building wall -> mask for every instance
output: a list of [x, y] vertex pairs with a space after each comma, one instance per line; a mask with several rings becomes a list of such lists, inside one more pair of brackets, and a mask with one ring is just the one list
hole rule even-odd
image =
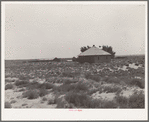
[[109, 62], [111, 61], [111, 55], [104, 55], [100, 56], [95, 56], [94, 59], [95, 64], [96, 63]]
[[79, 56], [79, 62], [82, 63], [86, 62], [91, 63], [96, 63], [109, 62], [111, 61], [111, 55], [104, 55], [100, 56]]

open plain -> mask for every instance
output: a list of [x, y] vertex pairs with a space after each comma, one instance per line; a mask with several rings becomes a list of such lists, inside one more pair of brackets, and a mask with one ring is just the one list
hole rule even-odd
[[14, 61], [5, 61], [5, 108], [145, 108], [145, 95], [144, 97], [145, 90], [145, 56], [130, 56], [123, 58], [117, 58], [113, 59], [110, 63], [105, 63], [91, 64], [87, 63], [81, 64], [77, 62], [66, 62], [68, 61], [56, 62], [48, 61], [42, 62]]

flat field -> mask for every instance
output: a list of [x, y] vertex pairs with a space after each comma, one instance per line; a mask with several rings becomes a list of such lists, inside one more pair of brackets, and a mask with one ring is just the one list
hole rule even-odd
[[48, 61], [42, 62], [38, 61], [38, 62], [9, 61], [5, 61], [5, 108], [116, 108], [145, 108], [145, 95], [144, 97], [145, 89], [145, 56], [130, 56], [125, 58], [114, 59], [109, 63], [91, 64], [87, 63], [81, 64], [77, 62], [54, 62]]

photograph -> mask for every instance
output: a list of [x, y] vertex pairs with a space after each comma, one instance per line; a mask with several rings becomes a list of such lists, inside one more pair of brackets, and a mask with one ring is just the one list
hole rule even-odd
[[7, 2], [2, 3], [2, 37], [3, 35], [2, 42], [3, 77], [2, 84], [3, 104], [4, 110], [18, 110], [23, 112], [24, 109], [29, 111], [34, 109], [41, 110], [66, 110], [79, 112], [89, 110], [106, 110], [104, 111], [125, 110], [129, 113], [128, 109], [134, 111], [147, 109], [147, 88], [148, 88], [146, 72], [148, 67], [147, 59], [147, 2], [131, 2], [99, 2], [78, 2], [74, 1], [70, 2], [56, 2], [52, 1], [46, 2]]

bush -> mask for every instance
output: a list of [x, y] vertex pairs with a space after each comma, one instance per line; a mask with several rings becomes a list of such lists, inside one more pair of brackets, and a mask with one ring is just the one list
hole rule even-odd
[[101, 91], [100, 89], [101, 92], [113, 93], [117, 92], [121, 92], [123, 90], [121, 88], [116, 86], [114, 87], [108, 86], [103, 87], [99, 88], [104, 90]]
[[15, 84], [17, 86], [27, 85], [29, 82], [27, 81], [16, 81]]
[[100, 77], [99, 75], [91, 75], [90, 73], [86, 73], [85, 76], [86, 79], [89, 79], [99, 82], [101, 78]]
[[38, 88], [41, 88], [50, 89], [54, 87], [54, 85], [50, 83], [42, 83], [44, 84], [40, 84], [39, 83]]
[[25, 92], [21, 95], [25, 98], [31, 99], [35, 99], [39, 97], [39, 92], [38, 94], [37, 90], [30, 90]]
[[48, 94], [47, 90], [45, 89], [40, 89], [39, 92], [39, 96], [41, 97], [46, 95], [47, 94]]
[[145, 96], [142, 92], [138, 94], [136, 93], [130, 96], [129, 100], [129, 104], [130, 108], [144, 108], [145, 106]]
[[128, 105], [129, 99], [123, 96], [118, 95], [117, 97], [116, 95], [116, 102], [117, 102], [119, 107], [122, 108], [128, 108], [129, 106], [128, 107], [129, 103]]
[[69, 70], [67, 71], [65, 71], [61, 74], [65, 77], [73, 77], [73, 78], [80, 75], [80, 71], [76, 71], [72, 72]]
[[67, 102], [73, 104], [75, 107], [80, 108], [117, 108], [117, 106], [115, 102], [111, 101], [105, 101], [98, 99], [94, 99], [90, 98], [87, 94], [81, 93], [83, 94], [70, 92], [67, 94], [66, 94], [65, 98]]
[[140, 87], [140, 88], [144, 88], [145, 84], [145, 81], [140, 79], [134, 79], [130, 81], [130, 85], [134, 85]]
[[14, 88], [13, 87], [13, 85], [12, 84], [8, 84], [5, 86], [5, 90], [10, 89]]
[[55, 88], [54, 90], [61, 92], [67, 92], [72, 91], [76, 92], [83, 91], [88, 91], [88, 86], [87, 88], [86, 84], [82, 83], [79, 83], [75, 84], [64, 84], [60, 86], [56, 87]]
[[56, 104], [56, 98], [54, 96], [53, 98], [48, 100], [48, 104]]
[[12, 104], [18, 102], [16, 100], [12, 100], [10, 103]]
[[43, 96], [42, 101], [47, 101], [47, 99], [48, 98], [44, 97]]
[[86, 94], [75, 93], [73, 92], [68, 92], [70, 93], [66, 94], [65, 98], [68, 103], [72, 103], [73, 104], [77, 107], [83, 107], [81, 108], [87, 107], [87, 105], [89, 98]]
[[103, 101], [100, 108], [117, 108], [117, 106], [116, 102], [112, 101]]
[[9, 102], [5, 102], [5, 108], [12, 108], [11, 104]]
[[110, 83], [120, 83], [120, 79], [112, 77], [113, 78], [107, 78], [106, 77], [105, 82]]
[[21, 80], [24, 80], [25, 81], [29, 79], [28, 77], [24, 76], [19, 76], [20, 81]]

